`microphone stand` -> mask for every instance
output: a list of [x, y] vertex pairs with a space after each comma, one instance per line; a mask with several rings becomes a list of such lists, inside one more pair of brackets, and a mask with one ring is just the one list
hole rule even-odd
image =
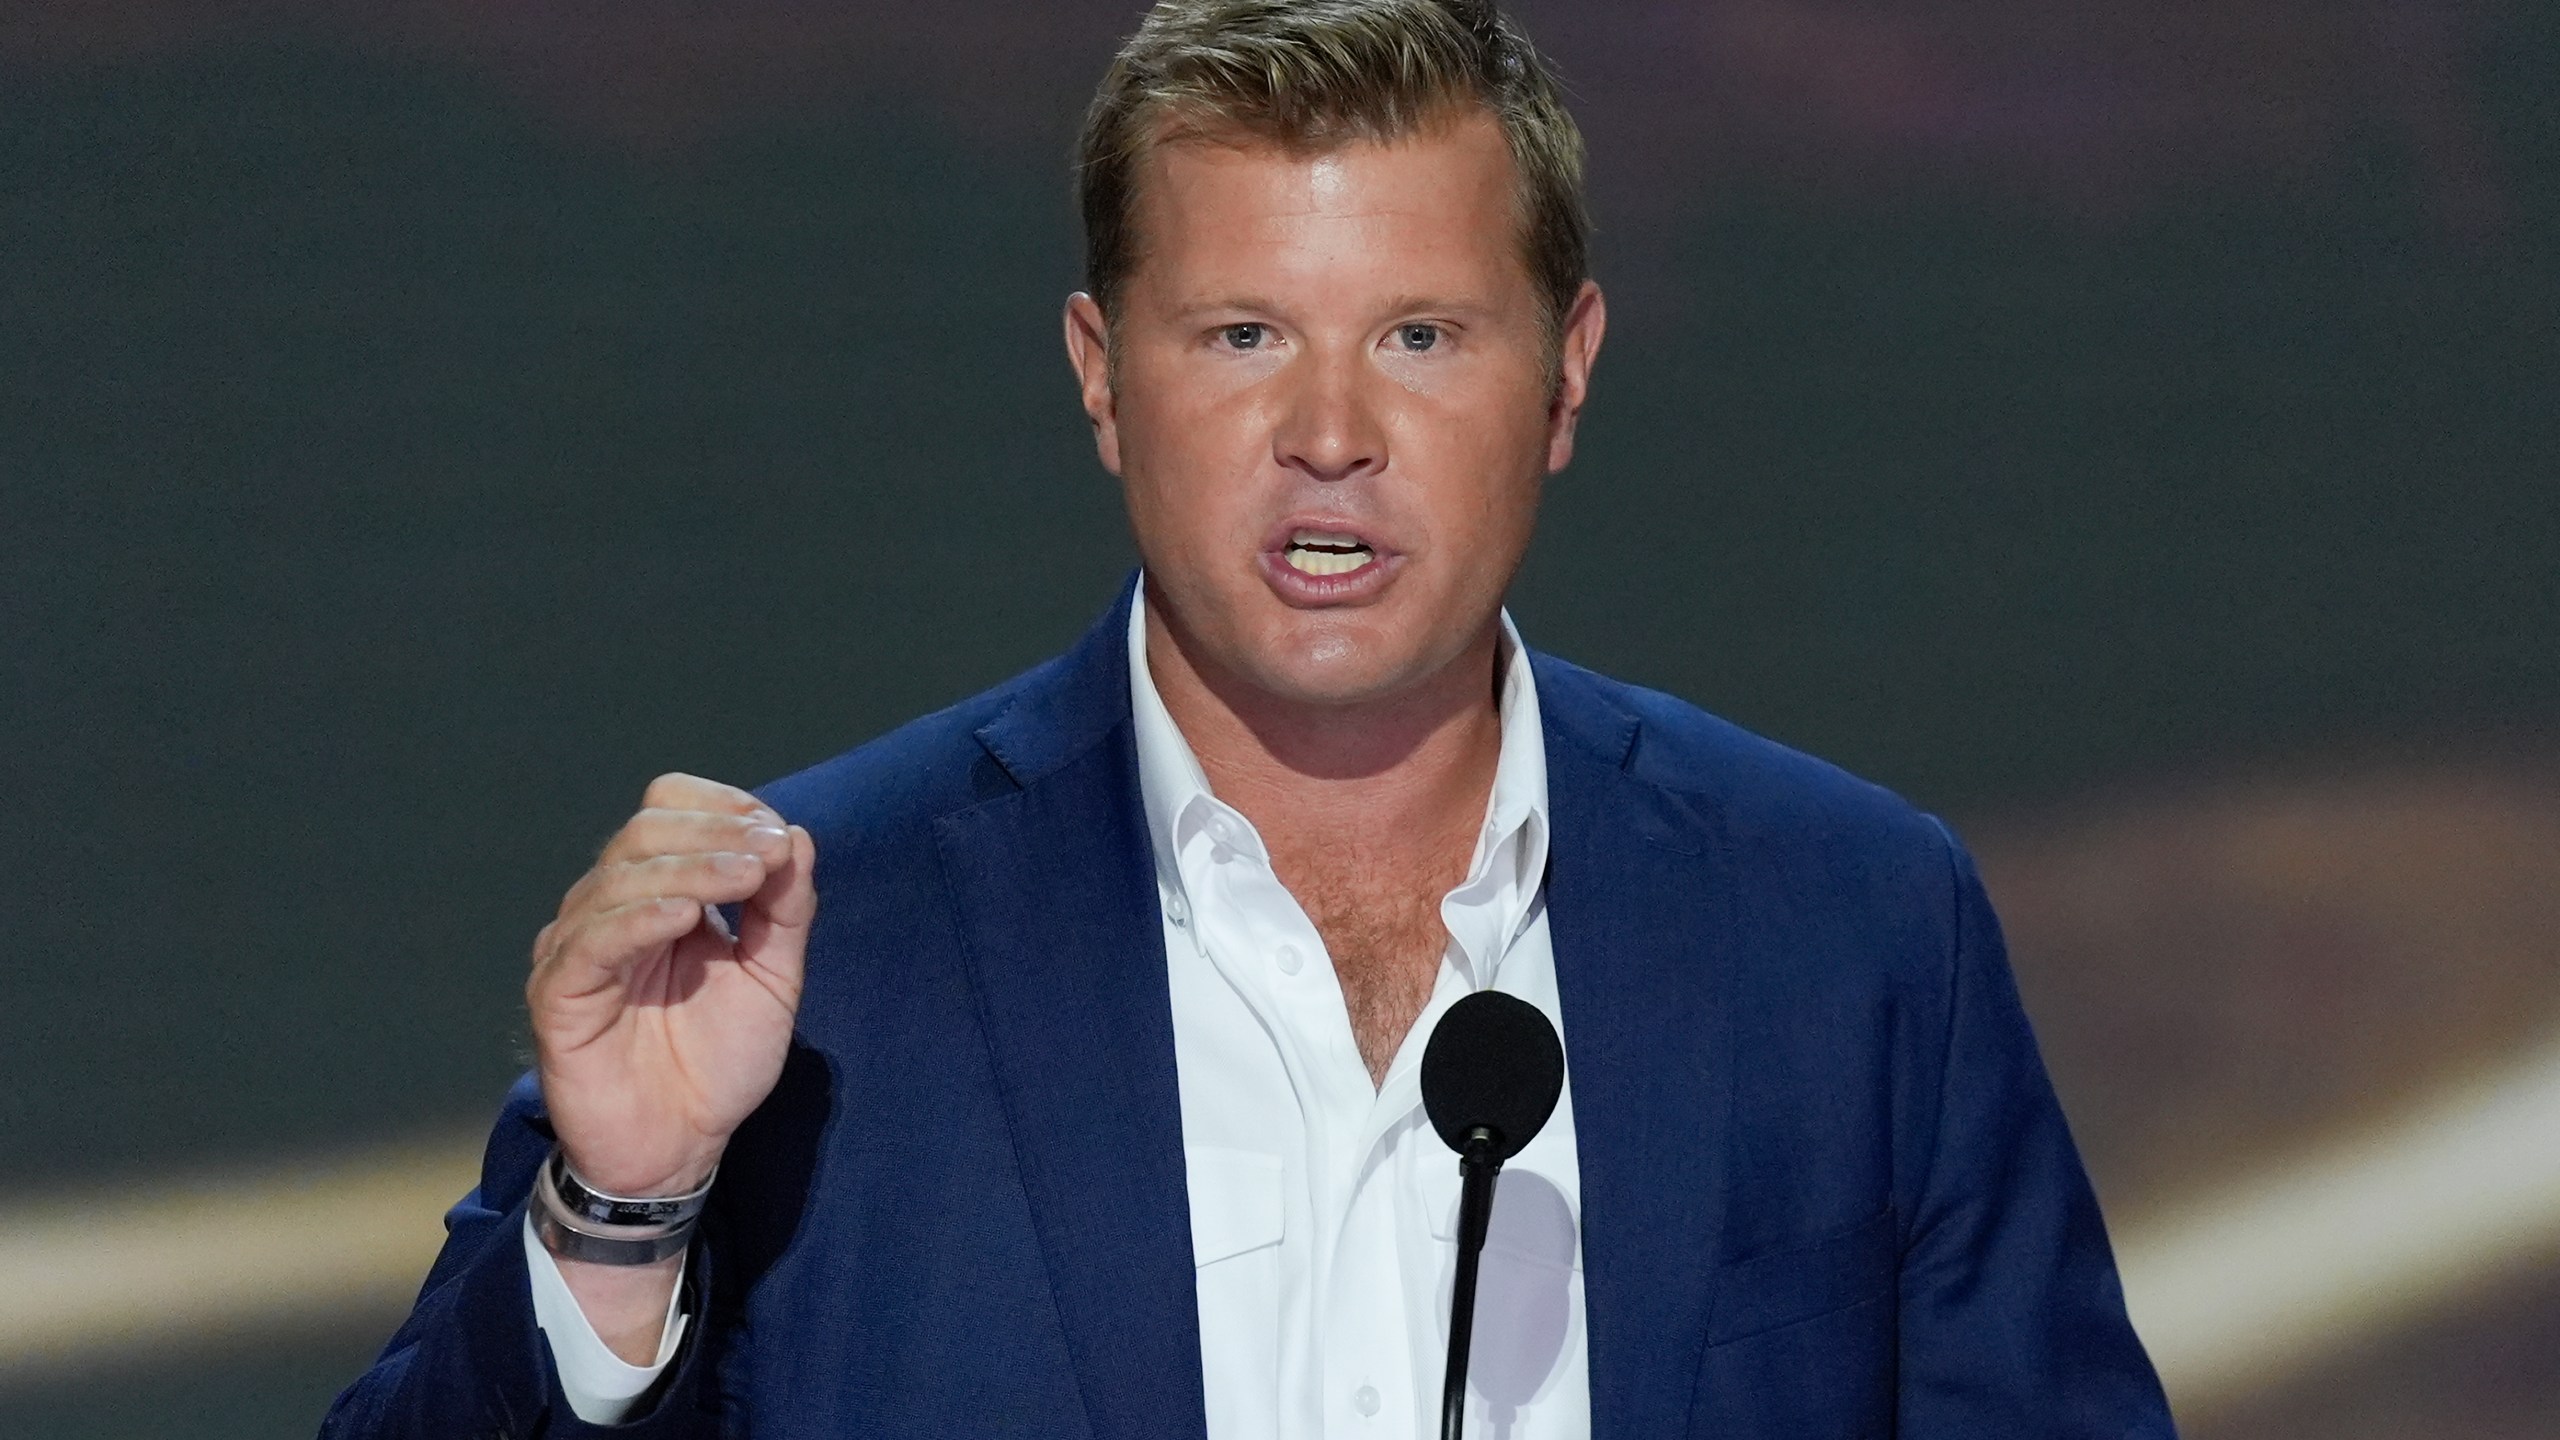
[[1461, 1440], [1475, 1297], [1481, 1251], [1487, 1239], [1496, 1183], [1502, 1164], [1492, 1131], [1480, 1125], [1469, 1131], [1461, 1153], [1462, 1193], [1458, 1222], [1458, 1249], [1453, 1286], [1450, 1340], [1444, 1379], [1441, 1440]]

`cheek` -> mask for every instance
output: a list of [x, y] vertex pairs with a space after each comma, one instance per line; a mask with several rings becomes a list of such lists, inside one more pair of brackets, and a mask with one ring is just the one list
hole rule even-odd
[[1211, 451], [1266, 417], [1259, 413], [1272, 364], [1236, 359], [1213, 359], [1160, 343], [1128, 357], [1116, 398], [1125, 427], [1136, 427], [1147, 444], [1195, 453]]
[[1506, 478], [1485, 488], [1476, 533], [1470, 578], [1498, 586], [1507, 583], [1509, 570], [1517, 565], [1531, 538], [1541, 487], [1534, 469], [1524, 475], [1511, 471]]
[[1542, 486], [1547, 439], [1541, 417], [1522, 417], [1516, 407], [1482, 408], [1438, 412], [1408, 436], [1409, 453], [1427, 456], [1432, 506], [1449, 538], [1466, 542], [1472, 553], [1494, 558], [1485, 548], [1525, 544]]
[[1168, 504], [1216, 503], [1238, 477], [1250, 477], [1269, 455], [1269, 420], [1241, 395], [1209, 392], [1204, 386], [1128, 386], [1119, 403], [1119, 438], [1124, 467], [1156, 478]]
[[1179, 565], [1183, 556], [1199, 548], [1202, 517], [1194, 487], [1182, 486], [1172, 478], [1183, 472], [1166, 464], [1163, 456], [1152, 456], [1148, 465], [1130, 468], [1131, 481], [1126, 488], [1130, 520], [1149, 565], [1159, 569]]
[[1132, 519], [1143, 530], [1162, 531], [1182, 524], [1196, 509], [1201, 487], [1197, 484], [1199, 428], [1175, 406], [1170, 406], [1160, 388], [1128, 384], [1121, 392], [1117, 405], [1124, 482]]
[[1222, 562], [1238, 549], [1239, 541], [1258, 541], [1257, 523], [1246, 502], [1249, 488], [1235, 480], [1232, 465], [1189, 448], [1189, 436], [1169, 432], [1133, 460], [1124, 452], [1123, 484], [1130, 522], [1148, 565], [1159, 570], [1201, 571], [1227, 568]]
[[1436, 445], [1449, 453], [1468, 452], [1481, 458], [1533, 450], [1543, 454], [1548, 426], [1549, 392], [1542, 369], [1509, 346], [1492, 346], [1444, 365], [1387, 367], [1388, 384], [1380, 388], [1381, 397], [1415, 426], [1427, 430]]

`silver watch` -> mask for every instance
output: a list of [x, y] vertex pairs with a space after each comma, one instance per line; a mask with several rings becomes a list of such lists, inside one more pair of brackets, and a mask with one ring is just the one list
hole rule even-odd
[[629, 1198], [599, 1192], [579, 1179], [567, 1163], [564, 1152], [556, 1146], [537, 1174], [533, 1189], [532, 1214], [536, 1235], [546, 1249], [559, 1258], [608, 1265], [646, 1265], [684, 1252], [707, 1201], [712, 1178], [688, 1194], [673, 1197]]

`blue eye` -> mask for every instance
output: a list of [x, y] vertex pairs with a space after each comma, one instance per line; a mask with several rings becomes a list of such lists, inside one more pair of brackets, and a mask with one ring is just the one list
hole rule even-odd
[[1266, 327], [1258, 323], [1246, 322], [1223, 327], [1222, 338], [1233, 348], [1239, 350], [1257, 350], [1267, 335]]
[[1403, 347], [1410, 352], [1421, 352], [1433, 349], [1441, 335], [1440, 328], [1434, 324], [1414, 323], [1398, 327], [1396, 334]]

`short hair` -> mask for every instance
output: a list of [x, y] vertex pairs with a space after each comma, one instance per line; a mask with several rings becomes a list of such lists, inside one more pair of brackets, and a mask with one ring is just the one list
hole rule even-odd
[[1551, 343], [1588, 275], [1588, 217], [1583, 190], [1583, 142], [1549, 66], [1518, 28], [1488, 0], [1158, 0], [1114, 60], [1089, 108], [1080, 142], [1075, 186], [1086, 236], [1086, 286], [1111, 322], [1126, 281], [1140, 259], [1134, 212], [1138, 169], [1150, 150], [1173, 139], [1236, 134], [1298, 150], [1321, 150], [1357, 140], [1395, 141], [1480, 105], [1502, 124], [1517, 176], [1523, 262], [1538, 290]]

